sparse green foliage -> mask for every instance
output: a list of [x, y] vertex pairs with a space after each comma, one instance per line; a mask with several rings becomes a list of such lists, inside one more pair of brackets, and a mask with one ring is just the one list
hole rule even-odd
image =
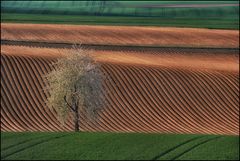
[[105, 79], [105, 75], [101, 72], [101, 65], [98, 63], [89, 55], [88, 50], [84, 50], [75, 46], [74, 46], [70, 53], [61, 57], [53, 64], [54, 68], [51, 72], [46, 75], [48, 81], [48, 85], [47, 89], [51, 93], [47, 100], [47, 106], [56, 110], [60, 120], [64, 122], [71, 111], [74, 115], [75, 121], [75, 131], [78, 131], [79, 127], [79, 118], [80, 113], [86, 113], [92, 119], [96, 118], [98, 111], [104, 107], [105, 97], [105, 93], [103, 89], [103, 83]]

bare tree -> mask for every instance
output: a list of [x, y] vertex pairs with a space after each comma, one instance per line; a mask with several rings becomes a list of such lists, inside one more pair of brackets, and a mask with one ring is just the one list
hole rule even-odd
[[59, 117], [61, 121], [65, 121], [69, 113], [73, 113], [74, 117], [75, 131], [79, 131], [80, 112], [83, 111], [91, 118], [95, 118], [98, 111], [104, 107], [105, 97], [105, 91], [103, 87], [103, 83], [106, 78], [101, 69], [101, 65], [94, 60], [89, 54], [88, 51], [74, 46], [71, 52], [64, 56], [60, 58], [53, 64], [54, 68], [51, 72], [46, 75], [48, 82], [47, 90], [51, 93], [47, 99], [47, 106], [56, 110]]

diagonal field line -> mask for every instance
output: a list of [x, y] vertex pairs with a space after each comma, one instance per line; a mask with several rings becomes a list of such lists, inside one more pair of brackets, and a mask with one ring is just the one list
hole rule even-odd
[[[185, 50], [193, 50], [197, 51], [201, 50], [220, 51], [225, 50], [232, 53], [238, 53], [240, 48], [236, 47], [194, 47], [188, 46], [190, 47], [184, 46], [186, 47], [173, 46], [169, 47], [165, 46], [153, 45], [133, 45], [109, 44], [92, 44], [82, 43], [80, 47], [92, 49], [98, 50], [96, 49], [107, 50], [115, 50], [140, 51], [144, 49], [145, 50], [158, 50], [169, 49], [180, 50], [178, 49]], [[74, 45], [74, 43], [64, 42], [50, 42], [44, 41], [24, 40], [15, 40], [1, 39], [1, 45], [11, 45], [24, 46], [39, 47], [58, 48], [72, 48], [72, 45]]]
[[25, 150], [34, 146], [47, 142], [52, 140], [61, 138], [67, 136], [71, 135], [70, 134], [66, 134], [66, 135], [59, 136], [47, 139], [43, 141], [39, 142], [37, 142], [37, 143], [23, 148], [13, 152], [13, 153], [8, 154], [4, 156], [1, 156], [1, 160], [6, 158], [7, 157], [17, 153]]
[[10, 148], [16, 147], [17, 146], [28, 142], [34, 140], [46, 137], [48, 137], [48, 135], [42, 135], [44, 136], [40, 136], [38, 137], [25, 140], [16, 144], [10, 145], [6, 147], [1, 149], [1, 151], [8, 150]]
[[195, 137], [184, 142], [174, 147], [167, 150], [159, 155], [158, 155], [151, 159], [149, 160], [156, 160], [161, 157], [174, 150], [177, 148], [182, 146], [188, 143], [201, 138], [204, 136], [199, 136], [201, 137]]
[[188, 152], [201, 145], [216, 139], [220, 138], [222, 136], [218, 136], [218, 137], [211, 138], [202, 142], [201, 142], [198, 144], [194, 146], [189, 149], [188, 149], [182, 153], [178, 155], [171, 159], [171, 160], [175, 160]]

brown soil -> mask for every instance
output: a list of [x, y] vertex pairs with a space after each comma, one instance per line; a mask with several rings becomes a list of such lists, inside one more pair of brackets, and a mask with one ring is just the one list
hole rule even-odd
[[77, 25], [60, 25], [38, 24], [21, 24], [1, 23], [1, 39], [12, 40], [28, 40], [35, 41], [58, 42], [84, 43], [87, 44], [113, 44], [136, 45], [145, 45], [168, 46], [182, 46], [205, 47], [239, 47], [239, 30], [224, 30], [202, 29], [185, 28], [163, 27], [144, 27], [122, 26], [99, 26]]
[[[110, 76], [114, 80], [104, 85], [109, 89], [111, 93], [107, 98], [108, 104], [106, 108], [100, 115], [97, 123], [91, 122], [86, 120], [84, 115], [81, 115], [81, 130], [86, 131], [145, 132], [170, 133], [191, 133], [239, 135], [239, 89], [238, 58], [233, 56], [219, 55], [205, 55], [197, 54], [194, 56], [187, 53], [140, 53], [132, 52], [126, 53], [106, 51], [100, 51], [92, 53], [96, 59], [102, 63], [102, 71]], [[57, 120], [55, 112], [48, 109], [44, 104], [48, 93], [43, 90], [46, 82], [41, 77], [52, 69], [51, 63], [60, 55], [56, 49], [42, 48], [35, 48], [14, 46], [2, 46], [1, 54], [1, 131], [66, 131], [75, 129], [69, 120], [63, 127]], [[64, 52], [68, 52], [67, 48]]]
[[[195, 53], [179, 51], [176, 49], [175, 53], [173, 52], [174, 50], [170, 51], [166, 51], [162, 50], [157, 52], [132, 52], [112, 51], [98, 50], [96, 51], [92, 50], [91, 52], [93, 57], [98, 61], [106, 63], [137, 65], [144, 66], [176, 68], [183, 69], [207, 70], [224, 71], [239, 73], [239, 54], [219, 53]], [[24, 46], [16, 46], [2, 45], [1, 49], [1, 53], [12, 55], [36, 57], [44, 57], [55, 58], [60, 56], [67, 55], [72, 50], [68, 49], [44, 48], [36, 48]]]

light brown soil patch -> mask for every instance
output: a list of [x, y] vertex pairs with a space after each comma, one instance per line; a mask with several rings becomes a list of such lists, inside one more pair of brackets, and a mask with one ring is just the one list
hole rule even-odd
[[[186, 69], [205, 70], [210, 70], [223, 71], [234, 72], [239, 73], [239, 56], [235, 55], [228, 55], [228, 53], [218, 54], [211, 54], [196, 53], [192, 54], [181, 52], [177, 53], [163, 52], [156, 53], [146, 52], [142, 53], [138, 52], [132, 52], [110, 51], [92, 51], [92, 56], [98, 61], [107, 63], [136, 65], [145, 66], [165, 67], [172, 68]], [[37, 48], [22, 46], [14, 46], [2, 45], [1, 49], [1, 53], [12, 55], [24, 56], [37, 57], [45, 57], [54, 58], [70, 53], [70, 49], [41, 48]]]
[[185, 28], [163, 27], [144, 27], [122, 26], [99, 26], [77, 25], [67, 25], [33, 24], [24, 24], [2, 23], [1, 26], [1, 39], [14, 40], [28, 40], [35, 41], [58, 42], [64, 42], [92, 44], [111, 44], [134, 45], [145, 45], [168, 46], [183, 46], [206, 47], [239, 47], [239, 30], [224, 30], [202, 29]]

